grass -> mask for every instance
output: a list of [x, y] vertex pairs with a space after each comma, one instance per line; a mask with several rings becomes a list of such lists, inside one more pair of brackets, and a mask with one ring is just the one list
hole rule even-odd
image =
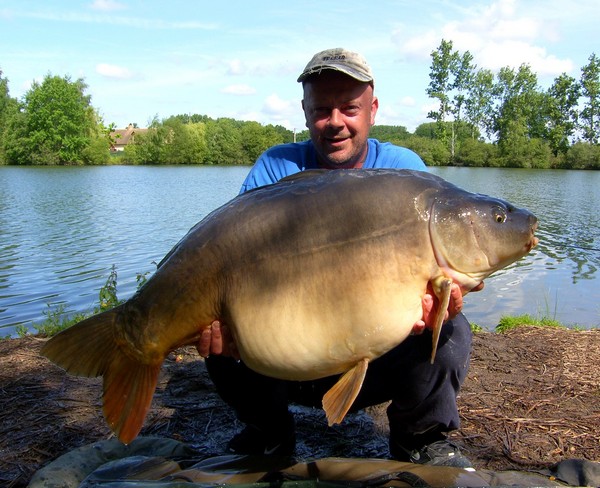
[[551, 327], [558, 328], [567, 328], [556, 320], [547, 317], [537, 318], [532, 317], [531, 315], [525, 314], [526, 315], [512, 316], [502, 316], [500, 319], [495, 331], [501, 333], [518, 327], [527, 326]]

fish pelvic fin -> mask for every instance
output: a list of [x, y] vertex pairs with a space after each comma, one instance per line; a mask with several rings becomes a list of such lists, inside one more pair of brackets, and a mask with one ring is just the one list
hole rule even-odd
[[358, 395], [362, 386], [368, 367], [368, 359], [364, 358], [351, 369], [345, 373], [331, 389], [324, 395], [322, 403], [328, 422], [329, 426], [336, 424], [341, 423], [347, 413]]
[[437, 351], [439, 339], [446, 311], [447, 311], [451, 295], [451, 287], [453, 283], [452, 279], [444, 277], [434, 280], [433, 288], [440, 302], [434, 324], [432, 338], [432, 351], [430, 361], [433, 365]]
[[116, 330], [120, 314], [120, 306], [84, 320], [66, 329], [50, 339], [42, 348], [40, 353], [72, 375], [91, 377], [103, 376], [103, 411], [107, 423], [120, 440], [126, 444], [130, 443], [139, 433], [151, 403], [158, 379], [161, 364], [144, 364], [127, 352], [125, 345], [120, 346], [117, 339]]

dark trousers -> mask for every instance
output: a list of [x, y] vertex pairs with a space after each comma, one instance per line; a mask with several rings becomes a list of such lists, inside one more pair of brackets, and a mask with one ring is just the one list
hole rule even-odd
[[[459, 389], [467, 374], [471, 348], [472, 337], [469, 324], [464, 315], [460, 314], [443, 325], [436, 357], [434, 364], [430, 364], [431, 346], [431, 332], [427, 331], [421, 335], [408, 337], [405, 341], [381, 357], [373, 361], [369, 365], [362, 388], [350, 411], [355, 411], [391, 400], [388, 413], [391, 436], [408, 448], [416, 448], [440, 438], [440, 433], [456, 429], [460, 424], [456, 401]], [[267, 430], [274, 430], [289, 423], [288, 402], [309, 406], [320, 407], [323, 395], [337, 381], [338, 376], [303, 382], [278, 380], [255, 373], [243, 364], [229, 357], [211, 356], [206, 361], [208, 371], [222, 399], [234, 408], [240, 421]]]

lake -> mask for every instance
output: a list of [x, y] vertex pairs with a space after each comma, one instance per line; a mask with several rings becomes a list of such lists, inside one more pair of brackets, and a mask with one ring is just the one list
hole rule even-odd
[[[127, 298], [136, 291], [136, 274], [152, 273], [161, 259], [191, 227], [208, 213], [236, 195], [250, 167], [173, 166], [145, 167], [114, 166], [92, 167], [0, 167], [0, 336], [15, 335], [15, 327], [22, 324], [32, 330], [32, 323], [44, 320], [44, 311], [63, 305], [68, 312], [89, 311], [98, 303], [98, 293], [114, 264], [118, 272], [118, 298]], [[465, 297], [465, 313], [471, 321], [492, 330], [502, 315], [530, 314], [535, 317], [549, 316], [571, 326], [600, 327], [600, 172], [475, 168], [431, 168], [433, 172], [468, 190], [504, 198], [516, 205], [526, 207], [538, 216], [540, 245], [528, 256], [488, 279], [484, 290]]]

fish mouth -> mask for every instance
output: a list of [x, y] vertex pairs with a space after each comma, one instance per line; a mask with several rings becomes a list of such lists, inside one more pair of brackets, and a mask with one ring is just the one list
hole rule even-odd
[[538, 222], [536, 221], [531, 227], [531, 238], [528, 244], [528, 251], [530, 251], [535, 247], [536, 247], [539, 242], [539, 238], [534, 235], [538, 227]]

